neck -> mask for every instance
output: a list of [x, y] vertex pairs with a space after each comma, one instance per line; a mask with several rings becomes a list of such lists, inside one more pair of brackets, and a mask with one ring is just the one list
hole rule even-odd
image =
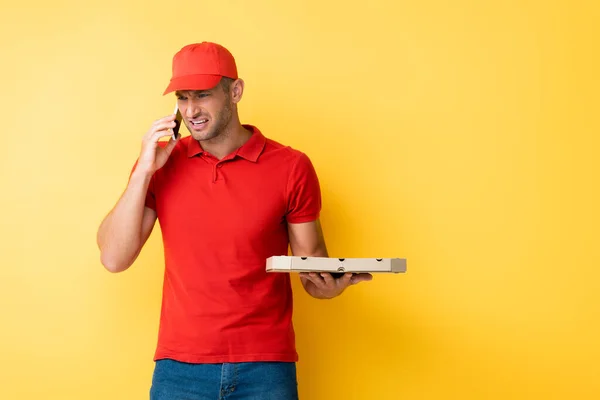
[[200, 142], [203, 149], [213, 155], [220, 160], [236, 150], [240, 147], [251, 137], [252, 133], [242, 126], [237, 115], [233, 115], [229, 123], [218, 136], [212, 139]]

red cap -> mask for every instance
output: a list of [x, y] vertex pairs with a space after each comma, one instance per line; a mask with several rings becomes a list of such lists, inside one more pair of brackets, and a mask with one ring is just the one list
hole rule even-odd
[[163, 95], [176, 90], [206, 90], [214, 88], [220, 81], [222, 77], [228, 77], [234, 79], [238, 79], [237, 70], [235, 60], [231, 53], [225, 48], [219, 44], [208, 42], [185, 45], [173, 58], [172, 69], [172, 76], [169, 84]]

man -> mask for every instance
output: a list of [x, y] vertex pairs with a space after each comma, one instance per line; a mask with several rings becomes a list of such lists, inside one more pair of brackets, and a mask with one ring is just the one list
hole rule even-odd
[[[175, 92], [179, 109], [191, 136], [159, 141], [170, 136], [175, 125], [175, 114], [156, 120], [143, 139], [141, 153], [131, 173], [126, 190], [99, 227], [98, 238], [102, 264], [111, 272], [125, 271], [135, 261], [158, 219], [163, 236], [165, 268], [160, 324], [150, 396], [153, 400], [180, 399], [297, 399], [295, 338], [292, 323], [292, 295], [289, 273], [266, 273], [266, 259], [273, 255], [288, 255], [288, 244], [293, 256], [328, 256], [319, 220], [321, 197], [318, 178], [309, 158], [303, 153], [265, 137], [256, 126], [240, 124], [237, 106], [243, 95], [244, 81], [239, 78], [234, 58], [228, 50], [218, 44], [204, 42], [185, 46], [173, 58], [172, 77], [164, 94]], [[373, 278], [368, 274], [347, 274], [335, 280], [330, 274], [300, 274], [303, 287], [313, 298], [326, 299], [340, 295], [349, 285]]]

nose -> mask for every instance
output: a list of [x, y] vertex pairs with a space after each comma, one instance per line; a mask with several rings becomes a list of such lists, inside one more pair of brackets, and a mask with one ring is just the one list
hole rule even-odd
[[185, 108], [185, 114], [184, 114], [186, 118], [192, 118], [198, 114], [199, 112], [199, 107], [190, 99], [188, 99], [184, 106]]

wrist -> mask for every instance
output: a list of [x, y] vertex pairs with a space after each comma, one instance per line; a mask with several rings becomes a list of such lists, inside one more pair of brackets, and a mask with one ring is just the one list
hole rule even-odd
[[154, 172], [149, 168], [139, 164], [131, 175], [130, 182], [142, 183], [146, 183], [150, 182]]

